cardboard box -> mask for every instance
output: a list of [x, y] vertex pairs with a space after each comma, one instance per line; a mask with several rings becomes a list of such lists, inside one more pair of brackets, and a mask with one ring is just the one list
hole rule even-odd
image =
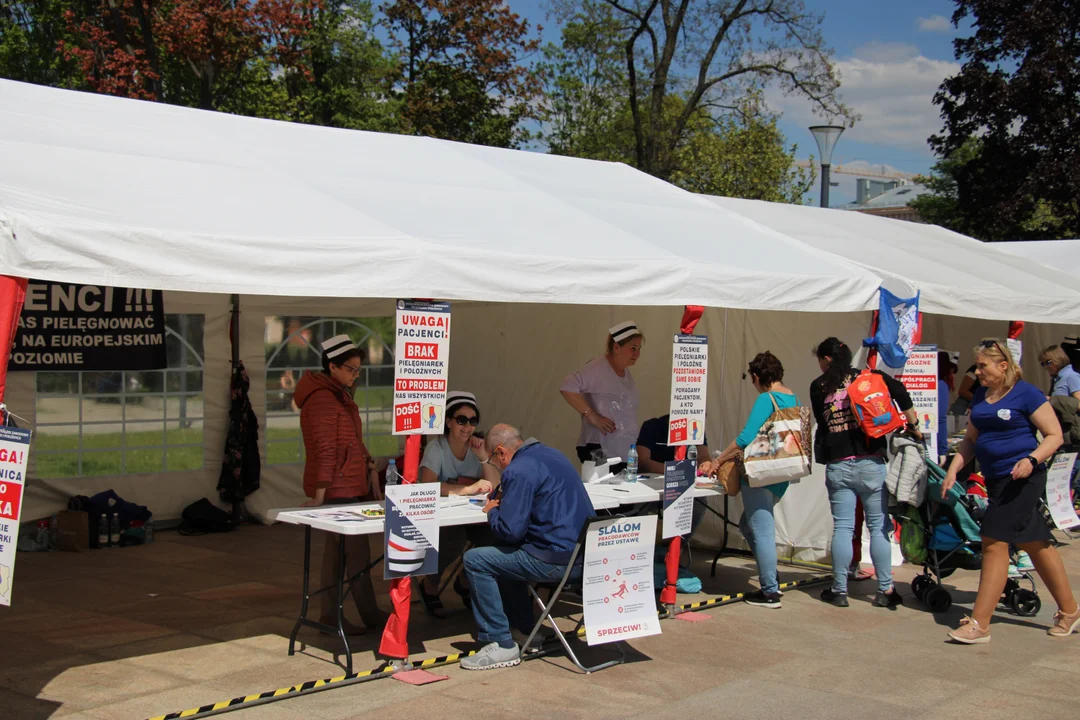
[[89, 520], [88, 513], [81, 511], [64, 510], [58, 513], [57, 548], [62, 551], [77, 552], [82, 552], [90, 549], [89, 538]]

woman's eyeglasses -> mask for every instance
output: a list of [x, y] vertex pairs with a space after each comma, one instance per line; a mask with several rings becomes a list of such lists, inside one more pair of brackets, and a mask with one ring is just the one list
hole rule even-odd
[[458, 415], [451, 418], [460, 426], [470, 425], [476, 427], [479, 423], [479, 418], [475, 416], [471, 416]]

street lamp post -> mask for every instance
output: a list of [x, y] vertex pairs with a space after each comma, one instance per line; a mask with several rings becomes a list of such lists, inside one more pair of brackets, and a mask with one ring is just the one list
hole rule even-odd
[[839, 138], [845, 128], [841, 126], [829, 125], [820, 125], [808, 127], [816, 141], [819, 151], [821, 166], [821, 185], [820, 204], [824, 209], [829, 207], [830, 170], [832, 153]]

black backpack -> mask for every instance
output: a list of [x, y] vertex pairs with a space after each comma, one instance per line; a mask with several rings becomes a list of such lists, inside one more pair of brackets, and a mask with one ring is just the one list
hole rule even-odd
[[204, 497], [186, 507], [182, 514], [182, 521], [178, 529], [182, 535], [201, 535], [212, 533], [228, 532], [234, 529], [235, 525], [231, 516]]

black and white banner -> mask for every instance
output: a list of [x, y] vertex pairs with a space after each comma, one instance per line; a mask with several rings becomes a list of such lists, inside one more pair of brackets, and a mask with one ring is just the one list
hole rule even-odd
[[25, 302], [8, 367], [9, 371], [108, 371], [161, 369], [167, 366], [165, 318], [161, 291], [119, 288], [47, 282], [31, 280], [28, 285]]

